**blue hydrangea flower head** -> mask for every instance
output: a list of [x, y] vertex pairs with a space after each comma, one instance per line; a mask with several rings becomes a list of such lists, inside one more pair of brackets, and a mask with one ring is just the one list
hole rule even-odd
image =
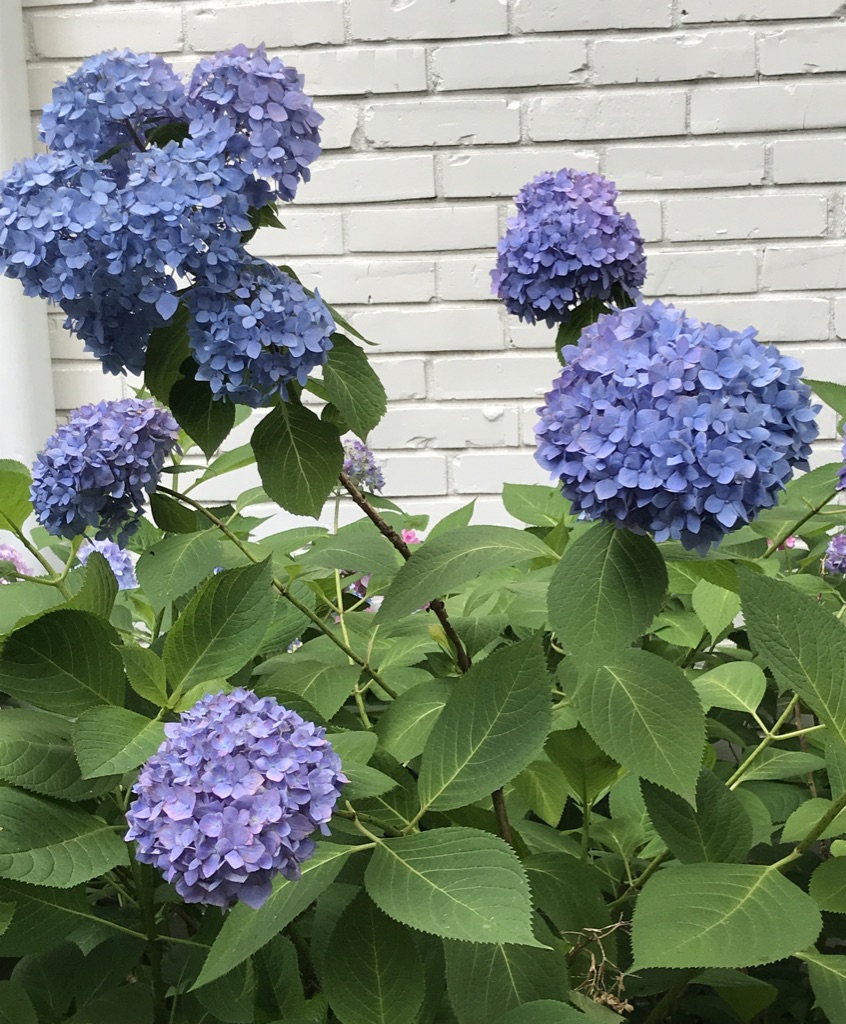
[[343, 442], [344, 459], [343, 471], [356, 487], [363, 491], [371, 493], [379, 492], [385, 487], [385, 480], [380, 466], [372, 450], [365, 444], [357, 439], [348, 439]]
[[577, 345], [563, 348], [566, 363], [539, 411], [537, 462], [561, 482], [562, 492], [585, 519], [601, 519], [662, 540], [677, 539], [687, 548], [704, 551], [727, 533], [748, 523], [763, 509], [772, 507], [796, 467], [806, 469], [811, 446], [818, 433], [809, 387], [800, 380], [801, 363], [756, 340], [754, 327], [738, 332], [693, 319], [681, 311], [657, 301], [604, 315], [584, 330]]
[[[30, 569], [24, 561], [19, 552], [12, 546], [4, 543], [0, 543], [0, 561], [10, 563], [17, 572], [27, 575], [31, 573]], [[16, 582], [14, 578], [7, 578], [4, 576], [0, 576], [0, 584], [8, 584]]]
[[85, 565], [93, 551], [98, 552], [106, 559], [117, 581], [120, 590], [136, 589], [138, 585], [133, 558], [130, 552], [109, 539], [97, 540], [86, 539], [78, 550], [77, 557], [80, 563]]
[[261, 260], [249, 260], [239, 270], [231, 288], [214, 281], [202, 281], [188, 292], [187, 301], [192, 316], [189, 325], [189, 343], [198, 366], [197, 379], [208, 381], [215, 398], [255, 407], [271, 404], [276, 396], [288, 399], [287, 385], [295, 380], [304, 387], [312, 370], [325, 363], [332, 345], [331, 336], [335, 328], [334, 320], [317, 292], [310, 297], [300, 284], [282, 271]]
[[564, 169], [557, 172], [547, 172], [525, 185], [516, 198], [517, 215], [508, 221], [508, 230], [499, 243], [496, 268], [491, 271], [493, 291], [504, 303], [509, 312], [532, 324], [543, 319], [549, 326], [569, 322], [572, 307], [588, 299], [612, 301], [620, 288], [630, 298], [638, 297], [646, 272], [642, 238], [631, 214], [621, 214], [614, 205], [619, 194], [614, 184], [598, 174]]
[[155, 490], [165, 459], [176, 447], [179, 427], [169, 412], [156, 406], [153, 401], [131, 398], [83, 406], [71, 414], [69, 421], [50, 438], [34, 464], [30, 495], [37, 519], [51, 534], [68, 538], [82, 535], [88, 526], [95, 529], [99, 540], [113, 538], [120, 544], [137, 529], [147, 496]]
[[[321, 153], [319, 128], [324, 118], [314, 109], [312, 99], [303, 90], [303, 76], [277, 58], [268, 59], [263, 44], [252, 51], [241, 45], [198, 63], [187, 89], [191, 136], [196, 140], [216, 145], [232, 160], [257, 177], [250, 199], [253, 206], [261, 206], [273, 197], [292, 201], [301, 181], [306, 182], [310, 179], [309, 166]], [[263, 186], [258, 179], [271, 179], [275, 184], [275, 191]]]
[[824, 567], [825, 571], [831, 574], [846, 575], [846, 532], [841, 532], [832, 536], [828, 544], [824, 559]]
[[166, 739], [144, 766], [132, 791], [137, 795], [127, 814], [127, 841], [136, 841], [136, 859], [158, 868], [186, 902], [210, 904], [227, 909], [238, 900], [258, 909], [269, 897], [274, 876], [298, 879], [301, 864], [312, 855], [316, 846], [310, 836], [317, 830], [327, 836], [327, 825], [346, 778], [324, 730], [277, 703], [273, 697], [261, 698], [241, 687], [231, 692], [205, 696], [176, 722], [165, 726]]
[[124, 49], [107, 51], [85, 60], [79, 68], [53, 90], [52, 102], [45, 106], [40, 125], [40, 137], [54, 153], [65, 152], [84, 162], [94, 160], [117, 147], [146, 148], [149, 131], [159, 126], [185, 120], [185, 92], [183, 82], [170, 65], [160, 57]]

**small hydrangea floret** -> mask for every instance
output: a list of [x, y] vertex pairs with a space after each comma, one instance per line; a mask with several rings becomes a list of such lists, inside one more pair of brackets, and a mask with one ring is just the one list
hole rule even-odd
[[370, 493], [380, 492], [385, 487], [385, 480], [380, 466], [373, 452], [366, 444], [356, 439], [348, 439], [343, 442], [344, 461], [343, 466], [343, 472], [358, 489]]
[[602, 316], [582, 333], [578, 345], [563, 348], [566, 364], [539, 412], [537, 461], [559, 481], [575, 512], [587, 519], [601, 519], [662, 540], [674, 538], [690, 549], [704, 550], [773, 505], [796, 468], [806, 469], [812, 442], [818, 434], [810, 388], [800, 380], [801, 363], [756, 340], [753, 327], [740, 333], [690, 318], [684, 312], [657, 301]]
[[828, 544], [824, 559], [824, 568], [827, 573], [838, 575], [846, 575], [846, 532], [841, 532], [831, 537]]
[[[18, 573], [26, 575], [30, 574], [31, 570], [24, 561], [19, 552], [12, 546], [4, 543], [0, 543], [0, 562], [10, 563], [10, 567]], [[15, 579], [10, 572], [0, 571], [0, 584], [7, 584], [15, 582]]]
[[169, 412], [155, 405], [152, 400], [124, 399], [79, 407], [48, 441], [34, 464], [30, 494], [37, 519], [51, 534], [71, 538], [82, 535], [88, 527], [96, 530], [98, 539], [111, 538], [121, 542], [137, 529], [147, 496], [155, 490], [166, 458], [176, 447], [180, 428]]
[[545, 321], [549, 326], [569, 322], [573, 306], [592, 299], [606, 301], [636, 298], [646, 276], [643, 242], [633, 217], [619, 212], [614, 204], [619, 194], [614, 184], [598, 174], [565, 169], [544, 173], [525, 186], [516, 197], [517, 215], [508, 221], [507, 233], [499, 242], [496, 268], [491, 271], [493, 291], [504, 303], [509, 312], [530, 323]]
[[105, 558], [117, 581], [120, 590], [136, 589], [138, 585], [133, 558], [129, 551], [109, 539], [99, 540], [86, 539], [80, 547], [77, 556], [80, 563], [86, 565], [92, 553], [97, 552]]
[[327, 825], [346, 778], [324, 730], [282, 706], [272, 697], [261, 698], [241, 687], [231, 692], [205, 696], [176, 722], [165, 726], [165, 741], [143, 767], [133, 790], [136, 796], [127, 813], [127, 840], [136, 842], [136, 859], [157, 867], [186, 902], [210, 904], [227, 909], [238, 900], [258, 909], [268, 898], [275, 875], [297, 880], [301, 864], [314, 853], [313, 832], [329, 835]]

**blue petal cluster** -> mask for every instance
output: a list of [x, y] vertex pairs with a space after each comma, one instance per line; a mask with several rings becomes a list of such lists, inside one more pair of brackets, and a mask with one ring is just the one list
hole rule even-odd
[[637, 296], [645, 278], [643, 241], [631, 214], [620, 214], [614, 205], [619, 193], [613, 183], [598, 174], [564, 169], [540, 175], [522, 189], [516, 198], [517, 216], [509, 220], [507, 232], [498, 245], [497, 267], [491, 271], [493, 290], [510, 312], [529, 324], [542, 320], [551, 326], [569, 321], [572, 307], [588, 299], [612, 300], [617, 285], [631, 298]]
[[[318, 127], [324, 119], [313, 107], [313, 101], [303, 90], [303, 76], [277, 58], [267, 59], [263, 44], [252, 51], [241, 45], [197, 64], [187, 89], [191, 136], [196, 140], [218, 146], [228, 157], [254, 176], [250, 204], [257, 207], [274, 198], [293, 200], [300, 182], [310, 179], [309, 166], [321, 153]], [[273, 193], [262, 179], [272, 179], [276, 187]]]
[[[15, 570], [20, 573], [26, 575], [30, 574], [31, 570], [23, 560], [19, 552], [13, 547], [4, 543], [0, 543], [0, 561], [11, 563]], [[15, 582], [15, 578], [7, 578], [0, 576], [0, 584], [9, 584]]]
[[824, 559], [824, 568], [826, 572], [833, 574], [846, 575], [846, 532], [836, 534], [832, 536], [827, 547]]
[[240, 268], [230, 287], [216, 282], [203, 282], [192, 288], [186, 299], [192, 316], [189, 328], [190, 348], [199, 367], [196, 377], [209, 383], [215, 398], [255, 407], [270, 404], [276, 396], [287, 399], [287, 385], [294, 380], [304, 387], [313, 368], [325, 363], [332, 345], [331, 335], [336, 328], [332, 317], [319, 295], [309, 296], [298, 283], [282, 271], [261, 260], [251, 260]]
[[106, 559], [117, 581], [120, 590], [136, 589], [138, 585], [133, 558], [129, 551], [109, 539], [97, 540], [86, 539], [80, 547], [77, 554], [78, 559], [81, 564], [85, 565], [93, 552], [98, 552]]
[[48, 441], [34, 464], [30, 495], [37, 519], [51, 534], [71, 538], [82, 535], [88, 526], [97, 529], [97, 539], [115, 538], [120, 544], [136, 530], [147, 495], [155, 491], [165, 459], [175, 448], [179, 432], [178, 425], [169, 412], [156, 406], [152, 400], [123, 399], [84, 406], [73, 412], [68, 421]]
[[805, 468], [818, 429], [808, 387], [800, 381], [800, 362], [756, 341], [753, 327], [739, 333], [687, 317], [684, 312], [657, 301], [605, 315], [583, 332], [577, 346], [564, 347], [565, 366], [547, 396], [537, 428], [537, 461], [561, 482], [563, 494], [586, 519], [602, 519], [661, 540], [676, 538], [688, 549], [704, 550], [772, 505], [796, 468]]
[[144, 766], [132, 791], [137, 795], [126, 816], [130, 826], [125, 839], [137, 842], [136, 859], [156, 866], [185, 901], [229, 908], [237, 899], [257, 909], [268, 899], [275, 875], [297, 880], [301, 864], [313, 854], [316, 844], [308, 837], [317, 829], [328, 835], [327, 824], [346, 778], [323, 729], [278, 704], [273, 697], [260, 698], [241, 687], [232, 692], [206, 696], [180, 717], [180, 723], [165, 725], [166, 740]]
[[372, 493], [381, 491], [385, 485], [384, 477], [380, 466], [372, 450], [362, 442], [356, 439], [348, 439], [343, 442], [344, 459], [343, 471], [356, 487], [365, 492]]

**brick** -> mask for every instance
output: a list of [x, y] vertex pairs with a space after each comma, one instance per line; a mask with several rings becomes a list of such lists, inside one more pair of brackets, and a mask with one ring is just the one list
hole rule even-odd
[[804, 375], [811, 379], [826, 380], [846, 385], [846, 347], [835, 342], [826, 344], [790, 346], [784, 350], [787, 354], [801, 361], [804, 366]]
[[755, 292], [757, 282], [757, 260], [754, 251], [739, 251], [723, 249], [682, 252], [678, 251], [650, 253], [648, 259], [648, 274], [643, 293], [653, 296], [665, 296]]
[[30, 63], [27, 70], [29, 100], [31, 110], [40, 112], [44, 105], [51, 101], [54, 85], [68, 77], [75, 69], [75, 64], [56, 64], [40, 65]]
[[352, 155], [334, 160], [325, 159], [316, 162], [312, 170], [312, 181], [300, 191], [297, 202], [312, 204], [329, 204], [385, 201], [428, 198], [435, 195], [433, 159], [430, 155], [420, 154], [396, 155], [384, 156]]
[[583, 81], [586, 67], [586, 42], [569, 36], [556, 39], [520, 38], [469, 43], [445, 44], [434, 49], [431, 56], [433, 81], [436, 89], [446, 91], [466, 89], [493, 89], [563, 85]]
[[617, 202], [618, 209], [624, 213], [629, 212], [637, 223], [639, 229], [644, 241], [649, 242], [660, 240], [663, 236], [661, 203], [657, 201], [651, 200], [630, 200], [624, 195]]
[[395, 407], [389, 410], [386, 416], [370, 435], [368, 442], [374, 449], [460, 449], [470, 447], [513, 447], [519, 443], [518, 409], [494, 405], [461, 407], [440, 405], [427, 407]]
[[477, 206], [363, 209], [350, 211], [347, 222], [347, 246], [352, 252], [399, 252], [476, 249], [494, 246], [499, 238], [498, 215], [495, 205]]
[[92, 361], [87, 361], [76, 363], [61, 363], [53, 365], [53, 381], [56, 406], [57, 410], [70, 410], [88, 403], [95, 403], [101, 400], [115, 400], [126, 396], [128, 392], [124, 391], [124, 378], [112, 375], [103, 374], [100, 366]]
[[487, 197], [491, 196], [512, 197], [528, 181], [544, 171], [568, 167], [576, 167], [588, 171], [596, 171], [599, 167], [599, 160], [595, 151], [572, 149], [551, 149], [536, 150], [522, 147], [518, 150], [474, 152], [465, 151], [443, 159], [443, 188], [445, 197]]
[[320, 104], [320, 113], [324, 116], [325, 121], [320, 130], [321, 134], [321, 143], [324, 150], [345, 149], [352, 145], [355, 132], [358, 126], [359, 116], [359, 108], [352, 104]]
[[518, 322], [513, 318], [509, 318], [507, 329], [507, 338], [509, 347], [521, 349], [531, 349], [545, 351], [550, 351], [554, 345], [556, 329], [551, 329], [544, 323], [527, 324]]
[[458, 350], [473, 351], [502, 349], [503, 343], [503, 329], [497, 307], [481, 307], [432, 306], [423, 308], [385, 309], [357, 312], [352, 317], [353, 326], [365, 337], [379, 345], [379, 352], [450, 352]]
[[338, 50], [310, 50], [283, 55], [284, 62], [292, 64], [304, 75], [307, 91], [314, 96], [339, 96], [426, 91], [427, 85], [425, 51], [424, 47], [400, 47], [368, 48], [346, 47]]
[[825, 136], [777, 140], [772, 144], [773, 156], [773, 180], [777, 183], [841, 182], [846, 176], [846, 140], [838, 136]]
[[48, 7], [55, 7], [73, 4], [77, 6], [93, 2], [93, 0], [21, 0], [21, 7], [25, 9], [29, 8]]
[[91, 9], [33, 14], [31, 21], [35, 53], [46, 58], [86, 57], [102, 50], [130, 46], [137, 51], [170, 52], [180, 50], [182, 43], [182, 24], [180, 10], [159, 7], [153, 10], [140, 8], [118, 9]]
[[842, 463], [841, 447], [840, 444], [823, 444], [814, 445], [809, 461], [810, 468], [813, 469], [832, 463]]
[[765, 249], [762, 272], [762, 288], [777, 290], [833, 289], [846, 288], [846, 243], [836, 243], [801, 246], [772, 246]]
[[495, 261], [490, 253], [479, 257], [464, 257], [456, 259], [444, 259], [439, 262], [437, 268], [437, 293], [439, 298], [445, 300], [486, 300], [492, 298], [490, 272]]
[[709, 188], [761, 184], [764, 179], [765, 151], [760, 143], [740, 142], [711, 144], [698, 143], [694, 146], [682, 143], [660, 146], [610, 146], [607, 150], [605, 171], [622, 189], [680, 189]]
[[402, 497], [408, 495], [439, 495], [447, 493], [447, 464], [444, 456], [431, 453], [421, 453], [401, 454], [391, 453], [384, 455], [377, 453], [387, 482], [386, 491], [393, 497]]
[[285, 231], [272, 228], [261, 228], [248, 246], [251, 252], [261, 257], [280, 257], [307, 255], [341, 255], [344, 251], [342, 221], [342, 214], [337, 211], [308, 211], [286, 207], [280, 211], [282, 221], [285, 225]]
[[594, 90], [571, 92], [557, 96], [539, 98], [530, 102], [528, 108], [528, 135], [535, 142], [563, 140], [635, 138], [683, 134], [685, 130], [686, 110], [686, 93], [680, 90], [606, 92]]
[[836, 299], [834, 305], [834, 324], [836, 336], [842, 339], [846, 339], [846, 296], [841, 296]]
[[809, 27], [787, 28], [777, 32], [764, 34], [759, 37], [759, 67], [763, 75], [801, 74], [842, 71], [846, 70], [846, 25], [832, 25]]
[[681, 240], [808, 237], [824, 235], [827, 225], [827, 204], [825, 198], [813, 195], [769, 195], [672, 199], [666, 201], [667, 238], [674, 241]]
[[719, 31], [652, 37], [628, 37], [613, 39], [599, 39], [594, 45], [592, 61], [596, 83], [611, 84], [635, 82], [671, 82], [709, 78], [741, 77], [753, 75], [756, 71], [754, 36], [746, 30]]
[[502, 99], [449, 100], [437, 99], [373, 104], [365, 110], [365, 136], [375, 148], [503, 143], [520, 141], [520, 117], [519, 102]]
[[722, 325], [735, 330], [742, 330], [751, 325], [757, 327], [760, 341], [782, 343], [786, 342], [828, 340], [829, 336], [829, 300], [824, 298], [774, 296], [770, 294], [762, 294], [754, 297], [735, 299], [730, 298], [677, 300], [673, 303], [701, 320]]
[[352, 304], [425, 302], [435, 296], [435, 271], [433, 262], [414, 260], [347, 260], [347, 261], [317, 264], [297, 261], [296, 271], [307, 288], [318, 288], [325, 299], [333, 304]]
[[696, 134], [794, 129], [808, 129], [846, 125], [846, 81], [819, 80], [784, 83], [759, 83], [734, 87], [702, 87], [694, 90], [691, 97], [690, 118], [691, 131]]
[[542, 354], [512, 353], [495, 356], [487, 355], [438, 359], [433, 362], [431, 396], [435, 400], [460, 399], [525, 399], [532, 396], [542, 397], [560, 370], [551, 341], [548, 351]]
[[425, 362], [422, 358], [403, 358], [391, 359], [374, 357], [369, 361], [385, 387], [389, 401], [403, 401], [424, 399], [426, 395]]
[[239, 4], [222, 7], [203, 7], [187, 11], [187, 42], [194, 51], [215, 51], [232, 47], [234, 38], [252, 47], [263, 41], [269, 47], [293, 46], [340, 43], [344, 42], [343, 0], [276, 0], [272, 3]]
[[670, 27], [672, 23], [672, 3], [668, 0], [606, 0], [577, 3], [570, 0], [515, 0], [514, 11], [514, 26], [521, 32], [539, 32], [572, 31]]
[[833, 16], [837, 14], [841, 6], [841, 0], [802, 0], [801, 4], [793, 0], [684, 0], [681, 16], [682, 23], [701, 23], [727, 21], [750, 21], [761, 20], [770, 21], [782, 19], [790, 20]]
[[499, 494], [505, 482], [524, 484], [548, 484], [549, 474], [543, 471], [528, 450], [517, 452], [497, 452], [471, 453], [459, 456], [452, 460], [452, 476], [456, 490], [465, 494]]
[[361, 40], [389, 40], [455, 38], [505, 35], [507, 31], [507, 5], [496, 0], [395, 0], [351, 0], [351, 26], [353, 38]]

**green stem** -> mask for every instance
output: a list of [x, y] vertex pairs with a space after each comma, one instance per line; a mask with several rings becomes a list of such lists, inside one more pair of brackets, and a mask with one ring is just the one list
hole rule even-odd
[[782, 714], [771, 729], [766, 734], [758, 745], [752, 752], [741, 764], [728, 780], [726, 784], [729, 789], [735, 789], [741, 782], [748, 769], [760, 755], [764, 751], [777, 739], [778, 729], [790, 718], [799, 699], [798, 695], [794, 695]]
[[587, 794], [587, 788], [585, 784], [582, 789], [582, 798], [581, 805], [583, 818], [582, 822], [581, 837], [581, 861], [587, 864], [589, 853], [590, 831], [590, 809]]
[[71, 597], [70, 592], [64, 583], [64, 574], [57, 576], [53, 567], [37, 548], [33, 545], [25, 535], [22, 530], [9, 523], [9, 525], [17, 538], [24, 546], [27, 550], [38, 562], [49, 576], [49, 585], [54, 585], [67, 600]]
[[780, 870], [801, 857], [824, 833], [827, 828], [846, 807], [846, 793], [844, 793], [828, 810], [818, 822], [794, 848], [787, 856], [771, 865], [771, 870]]
[[636, 878], [632, 882], [628, 889], [619, 897], [607, 906], [612, 911], [622, 906], [628, 899], [632, 895], [646, 883], [650, 877], [654, 874], [669, 855], [669, 850], [664, 850], [654, 858], [643, 872]]
[[809, 511], [795, 523], [787, 527], [782, 528], [769, 545], [762, 557], [767, 558], [771, 556], [784, 542], [789, 537], [797, 531], [823, 508], [832, 502], [839, 492], [836, 490], [829, 495], [820, 504], [813, 506], [809, 506]]
[[[278, 578], [274, 577], [272, 583], [278, 593], [292, 604], [356, 664], [370, 675], [374, 683], [392, 699], [396, 699], [397, 693], [368, 663], [367, 659], [361, 657], [330, 629], [316, 613], [292, 594]], [[261, 561], [231, 530], [226, 524], [201, 504], [186, 495], [159, 484], [158, 490], [196, 509], [218, 528], [252, 563], [256, 564]]]

